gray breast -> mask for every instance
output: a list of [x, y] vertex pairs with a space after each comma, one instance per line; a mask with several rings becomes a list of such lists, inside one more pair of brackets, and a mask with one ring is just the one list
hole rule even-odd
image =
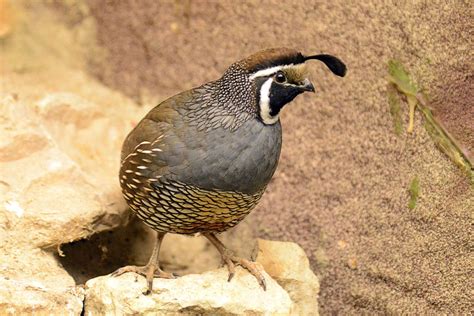
[[252, 194], [262, 190], [269, 182], [277, 166], [281, 148], [282, 135], [280, 121], [273, 125], [265, 125], [257, 119], [249, 119], [234, 131], [220, 127], [209, 130], [200, 130], [196, 127], [176, 121], [174, 131], [166, 143], [171, 144], [164, 153], [168, 166], [166, 178], [178, 181], [205, 189], [215, 189]]

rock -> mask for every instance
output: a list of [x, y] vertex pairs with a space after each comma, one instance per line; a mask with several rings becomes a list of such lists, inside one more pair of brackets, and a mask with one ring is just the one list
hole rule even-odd
[[71, 277], [57, 262], [57, 260], [53, 254], [37, 249], [16, 248], [15, 250], [11, 249], [7, 252], [0, 252], [0, 315], [39, 314], [43, 315], [51, 314], [74, 315], [80, 315], [83, 307], [84, 291], [82, 287], [76, 286], [74, 281]]
[[[89, 237], [99, 232], [116, 228], [126, 223], [129, 216], [126, 204], [121, 195], [117, 177], [121, 143], [139, 114], [134, 103], [122, 95], [107, 88], [77, 69], [70, 68], [55, 60], [52, 65], [38, 67], [39, 61], [51, 61], [51, 58], [26, 56], [20, 53], [28, 50], [17, 46], [20, 34], [14, 32], [9, 35], [10, 42], [4, 48], [6, 62], [0, 71], [0, 185], [0, 307], [0, 313], [28, 313], [32, 311], [65, 314], [80, 314], [82, 309], [82, 295], [74, 280], [58, 262], [61, 244]], [[39, 44], [29, 34], [23, 38], [32, 45]], [[20, 27], [18, 31], [39, 29]], [[23, 68], [14, 66], [24, 64]]]
[[3, 12], [2, 13], [0, 21], [0, 39], [7, 38], [12, 29], [15, 21], [15, 13], [8, 0], [0, 0], [0, 7]]
[[117, 116], [110, 116], [97, 105], [93, 104], [74, 94], [57, 93], [46, 95], [34, 104], [25, 103], [10, 96], [3, 98], [0, 102], [0, 171], [0, 212], [4, 215], [0, 222], [3, 227], [15, 227], [8, 230], [8, 237], [37, 247], [48, 247], [87, 237], [96, 232], [116, 227], [127, 220], [126, 205], [121, 195], [117, 177], [121, 143], [128, 129], [128, 122]]
[[103, 276], [87, 281], [86, 286], [85, 315], [98, 315], [102, 314], [119, 315], [135, 314], [146, 315], [169, 315], [178, 313], [184, 315], [287, 315], [292, 312], [293, 304], [289, 296], [268, 274], [264, 273], [267, 283], [267, 291], [263, 290], [252, 275], [241, 268], [236, 268], [236, 274], [231, 282], [227, 282], [228, 273], [226, 268], [220, 269], [199, 274], [191, 274], [173, 280], [161, 279], [154, 279], [154, 289], [151, 295], [142, 295], [146, 288], [145, 278], [132, 273], [127, 273], [118, 277]]
[[104, 276], [89, 280], [86, 284], [86, 314], [171, 314], [182, 313], [191, 315], [242, 314], [262, 315], [273, 314], [318, 315], [317, 299], [319, 290], [319, 281], [310, 269], [308, 260], [302, 248], [292, 242], [282, 242], [258, 240], [259, 249], [257, 260], [265, 270], [265, 276], [267, 283], [267, 291], [263, 291], [259, 286], [254, 277], [245, 270], [238, 268], [235, 276], [231, 282], [227, 282], [228, 273], [226, 268], [205, 272], [201, 274], [189, 274], [174, 280], [154, 279], [154, 292], [148, 296], [142, 294], [146, 289], [145, 278], [129, 272], [119, 277]]
[[[2, 276], [0, 290], [0, 314], [7, 313], [27, 313], [31, 312], [46, 313], [81, 314], [83, 296], [74, 281], [58, 263], [56, 254], [61, 244], [87, 237], [99, 231], [114, 228], [126, 222], [128, 217], [126, 206], [122, 199], [113, 170], [117, 168], [118, 162], [105, 157], [105, 150], [110, 150], [118, 156], [120, 139], [125, 132], [123, 121], [96, 115], [81, 97], [69, 94], [48, 94], [36, 104], [19, 101], [15, 96], [7, 96], [0, 100], [0, 272]], [[101, 160], [99, 171], [93, 171], [84, 163], [94, 148], [93, 155], [97, 160]], [[81, 115], [80, 125], [73, 120]]]
[[57, 287], [45, 287], [42, 282], [34, 279], [7, 279], [0, 276], [0, 315], [25, 315], [29, 314], [42, 315], [80, 315], [83, 309], [84, 289], [80, 287], [74, 287], [60, 289]]
[[310, 268], [309, 261], [303, 249], [295, 243], [289, 242], [278, 242], [258, 239], [258, 256], [256, 261], [262, 264], [266, 272], [274, 278], [276, 282], [286, 290], [295, 304], [295, 314], [300, 315], [318, 315], [318, 307], [319, 281]]
[[[5, 312], [58, 311], [81, 313], [82, 301], [73, 278], [58, 264], [58, 254], [62, 255], [60, 248], [61, 244], [88, 237], [101, 231], [113, 229], [126, 223], [129, 216], [126, 205], [121, 195], [117, 177], [121, 143], [130, 125], [130, 121], [124, 116], [131, 111], [123, 111], [122, 116], [110, 114], [111, 110], [104, 109], [75, 94], [67, 93], [49, 93], [34, 102], [19, 95], [4, 95], [0, 100], [0, 272], [2, 276], [0, 292], [0, 306], [8, 306]], [[95, 89], [92, 83], [90, 89]]]
[[[85, 101], [74, 95], [53, 94], [41, 99], [36, 107], [16, 100], [12, 97], [6, 97], [0, 101], [0, 121], [0, 181], [1, 185], [0, 198], [0, 227], [11, 228], [3, 231], [8, 239], [14, 239], [16, 244], [24, 242], [29, 245], [40, 247], [54, 246], [89, 236], [95, 232], [116, 227], [127, 219], [126, 206], [121, 196], [116, 174], [120, 150], [120, 144], [126, 131], [123, 120], [105, 118], [85, 105]], [[77, 117], [81, 117], [80, 123], [76, 122]], [[114, 159], [109, 156], [115, 152]]]

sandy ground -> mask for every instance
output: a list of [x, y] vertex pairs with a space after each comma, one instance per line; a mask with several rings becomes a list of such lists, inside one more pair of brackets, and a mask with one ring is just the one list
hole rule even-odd
[[[94, 25], [97, 42], [92, 38], [86, 66], [79, 64], [107, 85], [132, 97], [148, 109], [166, 97], [216, 78], [234, 61], [263, 48], [279, 46], [294, 47], [306, 53], [331, 53], [343, 59], [349, 67], [348, 75], [343, 79], [334, 77], [317, 62], [309, 68], [318, 94], [301, 96], [283, 112], [284, 143], [280, 166], [262, 202], [247, 221], [260, 237], [295, 241], [302, 245], [310, 257], [314, 269], [321, 277], [321, 314], [398, 313], [445, 313], [466, 314], [473, 310], [470, 274], [473, 268], [471, 227], [474, 204], [474, 194], [468, 179], [435, 145], [425, 130], [420, 112], [415, 114], [415, 133], [396, 136], [387, 100], [387, 61], [393, 58], [402, 61], [428, 94], [435, 111], [470, 156], [474, 148], [474, 112], [472, 104], [472, 6], [468, 1], [439, 4], [403, 2], [396, 7], [384, 5], [379, 1], [349, 4], [342, 0], [327, 2], [221, 1], [129, 1], [107, 2], [89, 0], [86, 5], [79, 1], [52, 1], [50, 6], [62, 14], [64, 22], [81, 37], [80, 27], [86, 20]], [[410, 182], [417, 176], [420, 181], [420, 196], [414, 210], [408, 208]], [[405, 128], [408, 120], [407, 107], [402, 105]]]

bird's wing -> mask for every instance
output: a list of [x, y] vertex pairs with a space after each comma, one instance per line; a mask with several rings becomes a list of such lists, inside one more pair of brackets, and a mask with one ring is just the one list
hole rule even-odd
[[124, 142], [122, 149], [121, 162], [121, 172], [125, 170], [131, 170], [138, 173], [144, 178], [156, 178], [166, 173], [169, 168], [183, 163], [184, 156], [181, 154], [176, 154], [184, 151], [184, 146], [183, 141], [179, 138], [180, 131], [183, 127], [182, 116], [180, 112], [185, 111], [184, 107], [188, 104], [194, 93], [190, 90], [179, 94], [164, 101], [149, 112], [137, 125], [129, 134]]

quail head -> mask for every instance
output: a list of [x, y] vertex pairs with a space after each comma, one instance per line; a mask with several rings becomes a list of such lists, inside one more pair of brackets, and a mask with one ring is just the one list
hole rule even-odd
[[325, 54], [306, 56], [295, 50], [284, 48], [276, 48], [261, 51], [234, 63], [226, 70], [221, 78], [190, 90], [182, 92], [166, 100], [151, 110], [128, 135], [123, 144], [120, 171], [120, 182], [124, 197], [133, 212], [147, 225], [157, 232], [156, 244], [148, 264], [142, 267], [127, 266], [115, 271], [114, 276], [127, 272], [135, 272], [146, 276], [149, 293], [152, 289], [153, 277], [174, 278], [173, 274], [162, 271], [159, 266], [158, 257], [161, 243], [166, 233], [189, 234], [201, 233], [217, 248], [229, 270], [229, 282], [233, 275], [235, 265], [240, 265], [253, 274], [265, 290], [265, 282], [259, 267], [252, 262], [235, 256], [217, 239], [216, 235], [238, 224], [258, 203], [277, 166], [281, 150], [282, 136], [279, 114], [283, 107], [303, 92], [315, 92], [314, 86], [306, 76], [305, 62], [314, 59], [322, 61], [335, 75], [344, 76], [347, 68], [338, 58]]

